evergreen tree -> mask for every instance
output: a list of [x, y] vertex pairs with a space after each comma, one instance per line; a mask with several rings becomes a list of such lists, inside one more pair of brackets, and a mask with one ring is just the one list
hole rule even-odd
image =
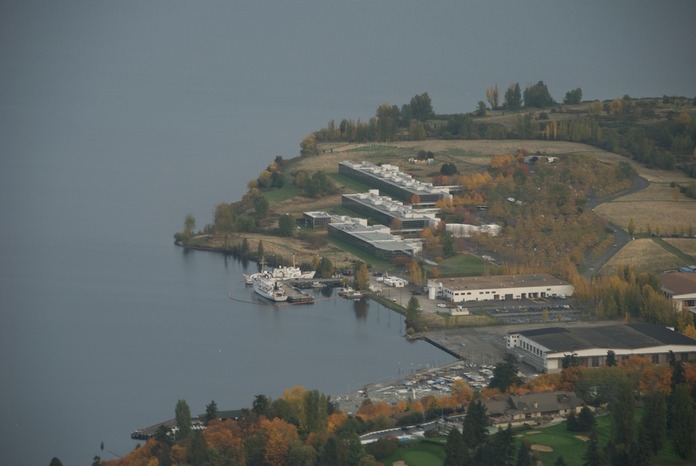
[[584, 432], [588, 432], [592, 430], [596, 426], [596, 422], [594, 414], [591, 409], [587, 406], [583, 406], [577, 418], [577, 425], [580, 431]]
[[616, 366], [617, 362], [616, 360], [615, 353], [613, 350], [608, 350], [606, 360], [606, 365], [610, 367], [612, 367]]
[[522, 96], [520, 87], [518, 82], [516, 82], [511, 84], [507, 90], [504, 95], [504, 108], [512, 110], [516, 110], [520, 108], [522, 103]]
[[597, 436], [596, 429], [592, 429], [589, 436], [589, 440], [587, 443], [587, 448], [585, 453], [583, 456], [583, 466], [601, 466], [603, 463], [603, 457], [600, 451]]
[[487, 430], [489, 423], [486, 412], [486, 408], [483, 404], [480, 399], [475, 400], [471, 400], [467, 408], [463, 423], [463, 428], [462, 433], [464, 441], [468, 448], [474, 450], [485, 443], [487, 436]]
[[553, 466], [567, 466], [567, 465], [562, 455], [558, 457], [557, 457], [555, 461]]
[[517, 466], [532, 466], [531, 450], [529, 444], [525, 439], [520, 444], [518, 449], [517, 460], [515, 464]]
[[667, 435], [667, 413], [666, 398], [663, 393], [657, 392], [652, 394], [647, 395], [644, 400], [644, 411], [640, 423], [640, 427], [650, 433], [647, 441], [652, 454], [656, 454], [665, 446]]
[[496, 364], [493, 372], [493, 376], [489, 383], [489, 388], [497, 388], [503, 393], [507, 392], [510, 387], [514, 385], [518, 385], [522, 382], [518, 374], [518, 369], [517, 360], [513, 354], [509, 353], [505, 355], [503, 362]]
[[445, 445], [445, 450], [446, 458], [445, 456], [444, 466], [460, 466], [465, 464], [469, 459], [468, 451], [464, 442], [462, 435], [457, 428], [452, 428], [447, 436], [447, 439]]
[[207, 422], [217, 418], [218, 414], [218, 410], [216, 402], [213, 400], [208, 404], [206, 406], [206, 410], [205, 419]]
[[696, 437], [696, 413], [693, 404], [694, 404], [689, 392], [688, 386], [684, 383], [680, 383], [676, 385], [672, 398], [672, 404], [671, 408], [672, 422], [671, 434], [675, 452], [683, 459], [689, 459], [693, 454], [696, 447], [696, 443], [694, 440]]
[[186, 438], [191, 431], [192, 423], [190, 410], [188, 405], [186, 401], [181, 399], [177, 401], [175, 409], [175, 415], [176, 425], [178, 429], [176, 435], [177, 440]]

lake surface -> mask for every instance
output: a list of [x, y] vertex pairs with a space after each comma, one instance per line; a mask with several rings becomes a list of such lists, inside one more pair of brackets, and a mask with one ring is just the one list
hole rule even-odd
[[107, 20], [110, 8], [70, 11], [45, 1], [37, 10], [12, 9], [12, 27], [40, 31], [18, 50], [2, 48], [0, 134], [0, 212], [3, 220], [0, 230], [0, 413], [0, 465], [47, 465], [55, 455], [65, 464], [89, 464], [95, 454], [111, 460], [115, 456], [99, 448], [102, 440], [107, 450], [124, 455], [136, 445], [129, 437], [130, 431], [173, 417], [177, 399], [186, 399], [193, 413], [201, 413], [212, 399], [224, 410], [250, 406], [256, 394], [281, 397], [283, 389], [299, 385], [335, 396], [424, 366], [448, 363], [452, 358], [424, 342], [406, 342], [402, 317], [372, 303], [356, 308], [353, 302], [338, 298], [278, 308], [258, 300], [242, 281], [243, 265], [217, 254], [185, 251], [173, 245], [173, 232], [181, 230], [186, 213], [194, 213], [200, 227], [211, 220], [215, 203], [240, 199], [248, 183], [278, 154], [296, 153], [301, 136], [325, 123], [305, 116], [296, 106], [281, 108], [263, 85], [238, 89], [221, 78], [238, 76], [234, 63], [219, 65], [215, 54], [196, 57], [211, 71], [199, 75], [174, 59], [169, 48], [159, 49], [162, 33], [179, 54], [192, 57], [207, 36], [196, 37], [168, 29], [175, 22], [165, 11], [162, 24], [134, 16]]
[[[0, 2], [0, 395], [0, 465], [42, 465], [56, 455], [65, 464], [89, 464], [95, 454], [112, 459], [98, 444], [121, 455], [131, 449], [130, 430], [173, 417], [176, 400], [184, 398], [196, 414], [212, 399], [222, 408], [248, 407], [257, 393], [280, 397], [284, 388], [300, 385], [334, 395], [425, 365], [446, 363], [450, 357], [425, 343], [404, 341], [402, 318], [372, 303], [357, 310], [352, 302], [334, 298], [311, 305], [277, 308], [259, 303], [241, 283], [242, 265], [219, 255], [200, 252], [186, 253], [172, 244], [172, 233], [181, 230], [186, 213], [194, 214], [199, 228], [211, 221], [215, 204], [239, 200], [247, 186], [277, 155], [295, 156], [303, 136], [341, 118], [369, 120], [381, 103], [401, 106], [418, 94], [429, 92], [436, 113], [472, 112], [488, 86], [519, 81], [521, 87], [544, 79], [558, 102], [566, 91], [581, 86], [586, 99], [694, 94], [692, 47], [693, 2], [681, 1], [673, 9], [645, 5], [627, 10], [620, 5], [568, 4], [540, 13], [523, 2], [501, 6], [493, 2], [448, 2], [423, 8], [422, 2], [388, 0], [347, 5], [331, 2], [241, 2], [162, 0], [7, 0]], [[556, 45], [530, 59], [528, 44], [546, 44], [552, 36]]]
[[[171, 235], [176, 222], [166, 221], [167, 199], [176, 204], [176, 185], [168, 191], [137, 184], [137, 173], [120, 178], [119, 169], [90, 169], [67, 156], [51, 165], [21, 163], [11, 168], [15, 175], [3, 200], [3, 209], [13, 220], [2, 231], [3, 252], [0, 285], [3, 324], [0, 330], [2, 385], [1, 464], [45, 464], [55, 455], [66, 464], [86, 464], [96, 453], [111, 459], [111, 454], [99, 451], [99, 443], [122, 455], [136, 444], [128, 438], [131, 431], [172, 417], [177, 399], [187, 399], [193, 413], [203, 413], [207, 403], [214, 399], [220, 408], [248, 407], [257, 393], [279, 398], [283, 389], [298, 385], [336, 396], [370, 383], [419, 368], [451, 362], [450, 357], [424, 342], [409, 343], [405, 340], [403, 318], [373, 302], [361, 303], [318, 295], [314, 305], [274, 305], [256, 296], [243, 282], [241, 273], [256, 268], [215, 253], [183, 250], [173, 245]], [[187, 165], [174, 163], [167, 170], [187, 171]], [[133, 199], [133, 203], [117, 201], [119, 197]], [[71, 161], [82, 168], [73, 171]]]

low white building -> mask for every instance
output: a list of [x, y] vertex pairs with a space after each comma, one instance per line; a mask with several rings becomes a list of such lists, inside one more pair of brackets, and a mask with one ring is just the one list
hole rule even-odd
[[492, 236], [496, 236], [500, 233], [501, 227], [496, 224], [475, 225], [469, 224], [463, 224], [447, 223], [445, 226], [446, 231], [451, 233], [455, 237], [461, 237], [468, 238], [475, 234], [486, 234]]
[[507, 300], [530, 299], [552, 297], [562, 297], [573, 296], [574, 290], [570, 283], [547, 274], [534, 274], [530, 275], [500, 275], [480, 277], [468, 277], [450, 278], [438, 280], [429, 280], [428, 284], [429, 294], [433, 300], [437, 297], [454, 302], [463, 302], [497, 300]]
[[674, 272], [660, 275], [661, 289], [666, 296], [670, 298], [676, 310], [687, 310], [696, 314], [696, 273]]
[[678, 361], [696, 361], [696, 341], [663, 326], [648, 324], [613, 324], [588, 327], [549, 327], [509, 333], [506, 337], [507, 349], [516, 355], [519, 360], [528, 364], [540, 371], [551, 373], [561, 372], [564, 358], [572, 356], [578, 364], [588, 367], [600, 367], [606, 365], [608, 350], [613, 351], [617, 361], [628, 358], [634, 354], [649, 357], [655, 364], [667, 362], [671, 350]]

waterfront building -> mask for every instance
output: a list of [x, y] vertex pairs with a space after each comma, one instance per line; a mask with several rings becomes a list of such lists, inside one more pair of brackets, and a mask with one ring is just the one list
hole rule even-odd
[[531, 299], [554, 297], [564, 298], [573, 295], [574, 289], [570, 283], [547, 274], [532, 274], [528, 275], [503, 275], [449, 278], [436, 280], [429, 280], [428, 284], [429, 294], [433, 300], [437, 297], [454, 302], [463, 302], [497, 300], [508, 300]]
[[399, 257], [412, 257], [422, 251], [422, 244], [418, 241], [407, 241], [399, 236], [391, 234], [389, 227], [382, 225], [368, 226], [366, 219], [359, 219], [343, 216], [334, 216], [328, 227], [328, 234], [359, 248], [377, 257], [390, 260]]
[[608, 351], [613, 351], [617, 361], [636, 355], [649, 357], [655, 364], [667, 362], [671, 351], [679, 362], [696, 361], [696, 340], [690, 338], [664, 326], [649, 324], [610, 324], [594, 327], [549, 327], [508, 333], [506, 337], [507, 350], [515, 354], [519, 361], [528, 364], [540, 371], [551, 373], [561, 372], [564, 358], [572, 357], [577, 364], [588, 367], [605, 367]]

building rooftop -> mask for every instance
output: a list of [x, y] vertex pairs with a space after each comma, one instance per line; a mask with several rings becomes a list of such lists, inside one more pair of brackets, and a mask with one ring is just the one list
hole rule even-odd
[[393, 165], [385, 164], [379, 166], [365, 161], [359, 163], [348, 161], [339, 162], [339, 163], [351, 168], [373, 176], [389, 183], [407, 190], [416, 194], [425, 194], [438, 193], [449, 194], [449, 187], [434, 186], [430, 183], [421, 182], [408, 174], [400, 171], [398, 167]]
[[571, 352], [586, 349], [598, 348], [617, 349], [636, 349], [668, 345], [696, 345], [696, 341], [662, 326], [650, 324], [618, 324], [598, 327], [568, 328], [553, 327], [514, 332], [526, 337], [554, 352]]
[[671, 273], [660, 274], [659, 278], [663, 290], [669, 292], [670, 295], [675, 296], [691, 294], [696, 294], [696, 273], [682, 272], [673, 272]]
[[447, 278], [439, 280], [444, 287], [451, 289], [465, 289], [476, 290], [483, 289], [528, 287], [549, 285], [569, 285], [566, 281], [559, 279], [548, 274], [533, 274], [529, 275], [501, 275], [470, 277]]

